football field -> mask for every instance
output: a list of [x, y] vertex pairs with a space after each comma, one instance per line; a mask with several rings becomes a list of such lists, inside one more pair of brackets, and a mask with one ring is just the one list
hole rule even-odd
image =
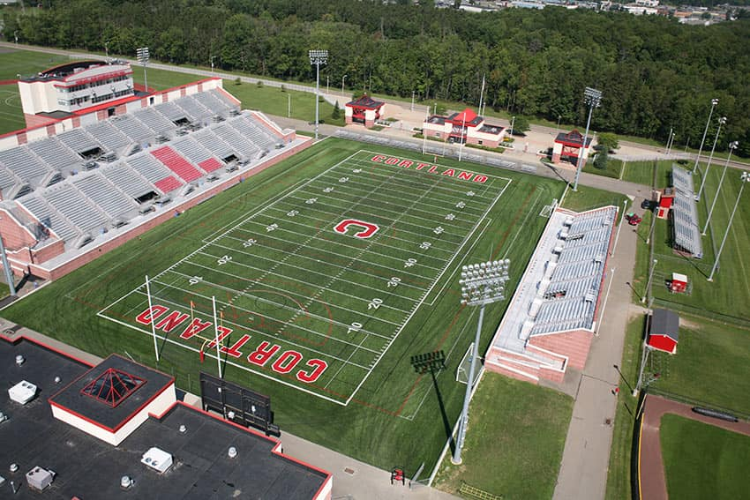
[[348, 405], [423, 303], [429, 303], [438, 283], [466, 253], [467, 246], [512, 181], [498, 173], [490, 175], [367, 151], [359, 151], [309, 179], [303, 179], [271, 199], [204, 238], [191, 253], [143, 283], [98, 311], [100, 316], [158, 338], [158, 344], [170, 343], [195, 352], [195, 358], [209, 364], [218, 355], [228, 364], [342, 405]]

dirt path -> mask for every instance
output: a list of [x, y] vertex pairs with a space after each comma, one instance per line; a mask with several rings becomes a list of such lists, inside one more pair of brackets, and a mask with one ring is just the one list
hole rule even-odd
[[750, 436], [750, 422], [730, 422], [714, 418], [707, 417], [693, 412], [691, 406], [655, 396], [648, 395], [646, 400], [642, 426], [639, 466], [639, 471], [641, 498], [648, 500], [667, 500], [668, 498], [664, 466], [662, 457], [659, 432], [662, 416], [667, 413], [674, 414], [728, 430]]

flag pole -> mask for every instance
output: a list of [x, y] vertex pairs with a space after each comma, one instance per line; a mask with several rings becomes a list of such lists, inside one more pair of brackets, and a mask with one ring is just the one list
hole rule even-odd
[[212, 296], [213, 312], [215, 331], [216, 338], [217, 360], [219, 378], [222, 378], [221, 359], [220, 355], [219, 338], [219, 333], [217, 317], [215, 296]]
[[146, 274], [145, 279], [149, 309], [149, 314], [151, 321], [152, 334], [154, 345], [155, 354], [156, 362], [158, 363], [160, 359], [159, 356], [157, 341], [156, 333], [153, 315], [153, 309], [151, 296], [150, 291], [149, 278]]

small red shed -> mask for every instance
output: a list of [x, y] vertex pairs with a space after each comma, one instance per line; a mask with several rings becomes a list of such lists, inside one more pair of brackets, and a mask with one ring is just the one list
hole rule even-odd
[[668, 218], [669, 212], [673, 205], [675, 193], [674, 188], [670, 187], [666, 187], [661, 195], [657, 211], [657, 218], [664, 219]]
[[676, 354], [678, 341], [679, 317], [676, 313], [663, 309], [654, 309], [652, 316], [648, 335], [647, 344], [651, 348], [672, 354]]
[[673, 293], [683, 293], [687, 290], [688, 279], [686, 275], [678, 273], [673, 273], [671, 281], [669, 285], [670, 291]]

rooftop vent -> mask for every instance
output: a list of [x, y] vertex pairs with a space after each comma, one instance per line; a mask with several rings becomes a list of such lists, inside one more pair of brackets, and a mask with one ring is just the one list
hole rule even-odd
[[172, 455], [156, 447], [151, 447], [142, 457], [141, 462], [153, 469], [162, 474], [168, 470], [173, 465], [173, 460]]
[[584, 300], [587, 302], [592, 302], [595, 300], [596, 296], [596, 294], [592, 292], [590, 292], [585, 295]]
[[134, 480], [130, 477], [126, 475], [123, 475], [121, 479], [120, 486], [121, 488], [126, 490], [131, 488], [135, 484]]
[[232, 446], [228, 448], [228, 457], [232, 459], [236, 458], [238, 454], [236, 447]]
[[37, 390], [37, 386], [27, 381], [22, 381], [9, 389], [8, 391], [10, 399], [20, 404], [25, 405], [35, 397]]
[[230, 111], [230, 115], [233, 116], [239, 116], [241, 114], [239, 110], [235, 109], [233, 109]]
[[572, 217], [568, 217], [564, 222], [563, 224], [566, 226], [571, 226], [574, 221], [574, 218]]
[[16, 365], [20, 367], [20, 366], [24, 364], [25, 360], [24, 356], [20, 354], [15, 356], [15, 361]]
[[49, 486], [53, 480], [53, 474], [49, 471], [36, 466], [28, 472], [26, 474], [26, 480], [29, 487], [33, 490], [40, 492]]
[[19, 468], [18, 464], [14, 463], [11, 463], [9, 467], [9, 471], [12, 473], [16, 473], [19, 469]]
[[0, 423], [4, 422], [4, 421], [8, 420], [8, 418], [1, 410], [0, 413]]
[[185, 434], [187, 431], [187, 427], [184, 425], [180, 425], [179, 430], [180, 433]]

